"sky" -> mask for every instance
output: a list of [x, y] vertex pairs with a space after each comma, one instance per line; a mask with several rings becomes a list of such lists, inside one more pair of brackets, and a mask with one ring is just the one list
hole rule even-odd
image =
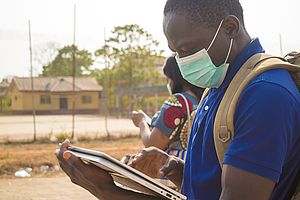
[[[61, 47], [65, 45], [73, 43], [73, 8], [76, 3], [76, 43], [80, 49], [86, 49], [93, 52], [104, 44], [104, 32], [108, 38], [114, 26], [120, 26], [128, 24], [138, 24], [150, 33], [156, 39], [160, 42], [160, 48], [164, 50], [167, 57], [172, 52], [168, 49], [166, 40], [162, 30], [163, 8], [166, 0], [68, 0], [0, 0], [0, 80], [5, 77], [10, 76], [30, 76], [30, 63], [28, 33], [28, 20], [30, 20], [32, 36], [32, 48], [34, 52], [41, 48], [46, 47], [49, 43], [53, 43]], [[282, 41], [282, 54], [285, 54], [292, 50], [296, 50], [300, 51], [300, 27], [298, 23], [300, 16], [299, 8], [300, 4], [300, 0], [240, 0], [244, 10], [245, 25], [249, 33], [252, 38], [258, 37], [267, 52], [278, 55], [281, 55], [279, 35], [281, 35]], [[35, 76], [41, 72], [41, 67], [35, 63], [33, 67]]]

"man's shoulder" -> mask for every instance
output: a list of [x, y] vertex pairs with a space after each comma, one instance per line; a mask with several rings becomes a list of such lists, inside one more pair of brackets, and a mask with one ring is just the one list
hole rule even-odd
[[[278, 92], [285, 93], [290, 95], [294, 98], [300, 103], [300, 94], [290, 74], [287, 70], [283, 69], [274, 69], [265, 72], [259, 75], [251, 81], [251, 83], [247, 86], [250, 87], [254, 85], [262, 87], [268, 87], [278, 88]], [[274, 90], [270, 90], [269, 92], [274, 92]], [[267, 92], [269, 91], [265, 91], [263, 92]], [[277, 92], [276, 89], [275, 92]]]
[[236, 112], [239, 113], [248, 112], [251, 106], [251, 111], [260, 113], [265, 116], [270, 114], [269, 110], [279, 110], [281, 109], [286, 111], [285, 114], [292, 114], [299, 113], [296, 115], [300, 116], [300, 94], [289, 72], [283, 69], [275, 69], [263, 73], [252, 80], [244, 90], [241, 95], [237, 104], [237, 110], [240, 110], [242, 112]]

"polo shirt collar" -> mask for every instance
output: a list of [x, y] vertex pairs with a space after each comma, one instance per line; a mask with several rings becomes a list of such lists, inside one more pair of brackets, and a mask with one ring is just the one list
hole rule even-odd
[[250, 42], [239, 55], [238, 55], [233, 63], [233, 65], [229, 66], [229, 68], [225, 78], [223, 82], [219, 88], [217, 89], [224, 89], [228, 87], [235, 74], [236, 74], [242, 65], [252, 56], [257, 53], [264, 53], [265, 51], [261, 45], [259, 39], [257, 38], [255, 38], [250, 41]]

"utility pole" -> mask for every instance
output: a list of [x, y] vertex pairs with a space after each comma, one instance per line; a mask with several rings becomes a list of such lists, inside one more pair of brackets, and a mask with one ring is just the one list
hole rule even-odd
[[283, 55], [283, 50], [282, 41], [282, 37], [281, 33], [279, 33], [279, 37], [280, 47], [280, 52], [281, 58]]
[[[104, 86], [103, 97], [104, 95], [103, 101], [105, 116], [105, 127], [107, 138], [111, 137], [110, 136], [110, 134], [108, 128], [108, 114], [107, 97], [107, 74], [109, 66], [108, 63], [107, 57], [107, 53], [106, 51], [104, 56], [105, 62], [105, 67], [104, 71], [105, 69], [104, 82]], [[104, 27], [104, 45], [106, 49], [106, 31]]]
[[75, 110], [76, 96], [75, 85], [76, 67], [76, 45], [75, 47], [76, 41], [76, 8], [76, 4], [74, 4], [74, 16], [73, 33], [73, 37], [72, 54], [72, 94], [73, 92], [72, 97], [72, 133], [71, 138], [74, 139], [75, 135]]
[[34, 86], [33, 71], [32, 56], [32, 52], [31, 35], [31, 27], [30, 20], [28, 21], [29, 33], [29, 44], [30, 60], [30, 71], [31, 83], [32, 99], [32, 109], [34, 132], [33, 140], [35, 143], [36, 139], [36, 113], [35, 108], [34, 91]]

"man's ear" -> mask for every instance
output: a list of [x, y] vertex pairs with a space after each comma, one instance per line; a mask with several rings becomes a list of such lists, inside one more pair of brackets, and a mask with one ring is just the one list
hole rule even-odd
[[240, 21], [236, 16], [232, 15], [228, 15], [224, 20], [222, 28], [224, 32], [228, 35], [229, 38], [233, 38], [233, 39], [238, 36], [238, 35], [240, 31], [241, 25], [240, 26]]

